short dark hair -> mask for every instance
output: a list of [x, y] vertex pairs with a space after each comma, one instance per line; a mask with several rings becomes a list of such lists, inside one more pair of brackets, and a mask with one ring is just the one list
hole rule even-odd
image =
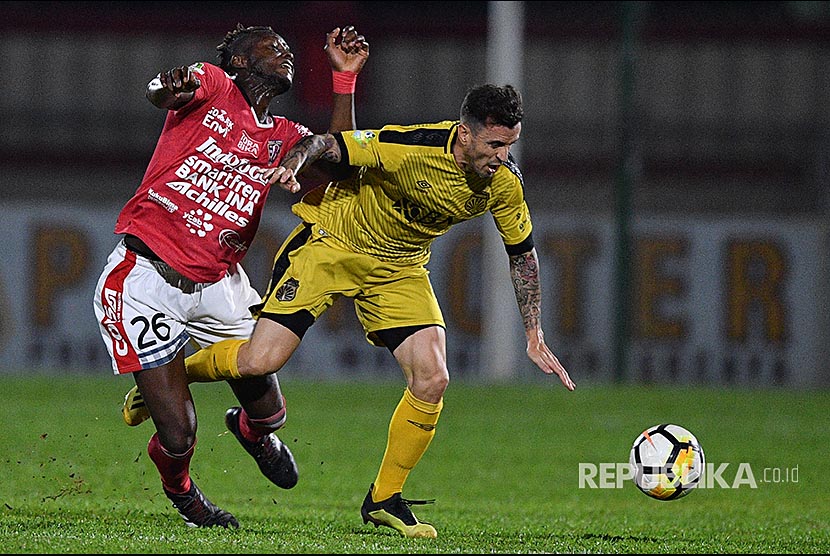
[[514, 87], [508, 84], [501, 87], [490, 84], [475, 86], [468, 90], [461, 107], [460, 115], [462, 123], [471, 124], [477, 126], [492, 124], [513, 128], [523, 119], [523, 112], [521, 95]]
[[231, 60], [234, 55], [241, 54], [247, 54], [253, 46], [254, 41], [265, 35], [276, 35], [276, 32], [269, 26], [257, 26], [245, 27], [239, 22], [235, 29], [227, 33], [224, 38], [223, 42], [215, 47], [219, 52], [217, 55], [218, 65], [227, 72], [231, 73], [233, 69], [231, 66]]

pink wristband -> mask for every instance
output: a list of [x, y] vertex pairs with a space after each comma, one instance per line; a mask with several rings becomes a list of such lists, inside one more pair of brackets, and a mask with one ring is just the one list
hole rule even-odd
[[349, 71], [340, 72], [336, 71], [332, 71], [333, 85], [333, 92], [337, 94], [354, 94], [357, 75], [356, 73]]

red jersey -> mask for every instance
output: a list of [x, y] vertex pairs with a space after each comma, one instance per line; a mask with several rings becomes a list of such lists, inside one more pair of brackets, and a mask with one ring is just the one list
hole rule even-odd
[[270, 187], [262, 178], [262, 171], [277, 164], [287, 150], [310, 132], [306, 127], [281, 117], [270, 116], [268, 123], [261, 123], [232, 78], [220, 68], [209, 63], [198, 63], [191, 66], [201, 83], [193, 98], [181, 109], [168, 112], [163, 129], [143, 179], [135, 194], [121, 210], [115, 228], [115, 234], [129, 233], [142, 239], [153, 252], [184, 276], [198, 282], [216, 282], [244, 256], [255, 235]]

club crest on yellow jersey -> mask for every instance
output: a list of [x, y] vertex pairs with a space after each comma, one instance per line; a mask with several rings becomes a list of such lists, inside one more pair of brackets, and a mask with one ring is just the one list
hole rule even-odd
[[473, 195], [465, 202], [465, 209], [468, 213], [473, 215], [481, 213], [485, 211], [490, 197], [490, 193], [486, 191], [480, 192]]
[[299, 281], [294, 278], [289, 278], [286, 282], [281, 285], [275, 293], [274, 297], [279, 301], [292, 301], [296, 296], [297, 291], [299, 287]]

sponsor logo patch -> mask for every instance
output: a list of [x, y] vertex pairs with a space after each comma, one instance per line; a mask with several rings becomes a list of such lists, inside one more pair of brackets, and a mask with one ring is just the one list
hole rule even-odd
[[183, 215], [191, 234], [195, 234], [199, 237], [205, 237], [207, 233], [213, 230], [214, 225], [208, 222], [214, 217], [211, 214], [207, 213], [200, 209], [193, 209]]
[[409, 423], [425, 431], [429, 432], [435, 429], [435, 425], [421, 423], [411, 420], [407, 420]]
[[364, 148], [368, 145], [369, 142], [376, 138], [376, 134], [372, 131], [367, 131], [355, 130], [353, 133], [353, 139]]
[[[241, 151], [251, 153], [254, 157], [258, 157], [260, 148], [260, 144], [252, 139], [245, 130], [242, 130], [242, 135], [236, 147]], [[269, 148], [270, 150], [270, 143]]]
[[247, 250], [247, 245], [241, 241], [239, 234], [234, 230], [228, 229], [224, 229], [219, 233], [219, 237], [218, 239], [221, 246], [231, 249], [236, 252], [242, 252]]
[[[227, 112], [223, 109], [218, 109], [215, 107], [211, 107], [211, 108], [204, 117], [202, 121], [202, 125], [226, 138], [228, 134], [234, 127], [234, 123], [227, 114]], [[243, 137], [245, 135], [243, 129]]]

